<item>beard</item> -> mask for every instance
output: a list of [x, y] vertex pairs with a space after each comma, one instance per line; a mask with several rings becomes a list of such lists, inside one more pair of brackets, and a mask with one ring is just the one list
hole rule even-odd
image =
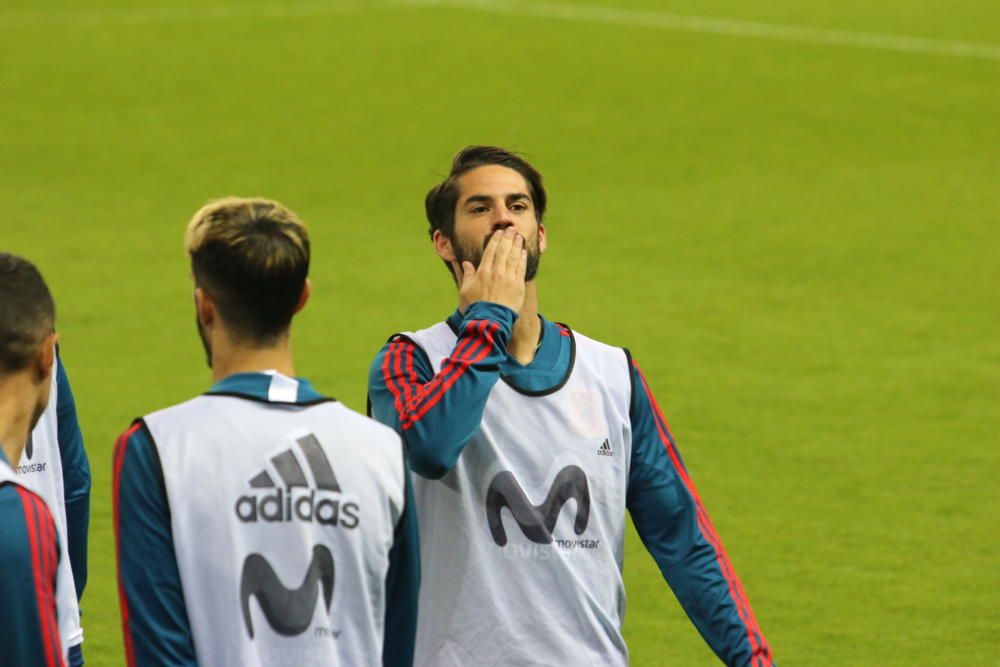
[[[486, 247], [492, 237], [492, 232], [483, 239], [482, 245], [477, 246], [473, 243], [466, 244], [459, 240], [452, 238], [452, 244], [459, 267], [466, 261], [470, 262], [477, 270], [481, 262]], [[525, 276], [525, 282], [533, 281], [537, 275], [540, 265], [540, 250], [537, 232], [532, 238], [525, 238], [525, 248], [528, 252], [527, 257]]]

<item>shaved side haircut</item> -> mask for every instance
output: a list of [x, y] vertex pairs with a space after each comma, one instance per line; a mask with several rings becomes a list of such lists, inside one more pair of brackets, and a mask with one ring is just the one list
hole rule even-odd
[[27, 366], [45, 338], [54, 332], [55, 320], [55, 307], [50, 291], [38, 270], [31, 262], [10, 253], [0, 253], [0, 376], [22, 370]]
[[310, 260], [310, 245], [306, 227], [292, 211], [277, 202], [265, 199], [229, 197], [209, 203], [197, 212], [189, 223], [185, 236], [185, 247], [190, 258], [195, 284], [211, 296], [221, 316], [239, 340], [253, 344], [270, 345], [286, 333], [300, 300], [308, 273]]

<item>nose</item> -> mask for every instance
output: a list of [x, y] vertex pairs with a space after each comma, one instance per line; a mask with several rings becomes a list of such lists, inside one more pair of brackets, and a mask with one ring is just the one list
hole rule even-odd
[[494, 210], [496, 211], [491, 226], [491, 231], [503, 231], [514, 224], [505, 205]]

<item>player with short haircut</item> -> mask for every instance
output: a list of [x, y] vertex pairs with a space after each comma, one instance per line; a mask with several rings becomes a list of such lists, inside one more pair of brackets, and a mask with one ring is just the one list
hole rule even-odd
[[291, 320], [309, 298], [310, 245], [306, 228], [290, 210], [270, 200], [230, 198], [210, 203], [194, 215], [184, 239], [194, 279], [197, 325], [215, 382], [205, 395], [136, 420], [119, 438], [114, 455], [113, 490], [121, 611], [128, 666], [196, 665], [225, 667], [412, 664], [420, 555], [401, 438], [387, 428], [318, 393], [307, 380], [295, 377], [290, 342]]
[[49, 402], [56, 351], [55, 310], [51, 294], [37, 269], [27, 260], [0, 252], [0, 619], [0, 667], [64, 666], [66, 657], [60, 631], [56, 596], [60, 555], [59, 537], [53, 515], [43, 499], [28, 487], [10, 464], [19, 461], [29, 436]]
[[392, 336], [373, 361], [368, 381], [371, 414], [401, 432], [408, 449], [420, 519], [423, 579], [415, 665], [626, 665], [629, 656], [621, 632], [626, 600], [622, 577], [626, 512], [698, 631], [727, 666], [768, 667], [772, 653], [646, 382], [628, 350], [600, 343], [539, 315], [537, 273], [547, 242], [544, 220], [547, 198], [540, 173], [520, 156], [499, 148], [473, 145], [456, 155], [448, 179], [430, 190], [425, 203], [435, 252], [448, 266], [458, 286], [458, 307], [445, 321], [422, 330]]
[[70, 667], [82, 667], [84, 663], [82, 650], [83, 632], [81, 621], [80, 603], [87, 580], [87, 559], [90, 507], [91, 472], [76, 411], [76, 405], [61, 351], [57, 345], [48, 405], [32, 432], [21, 456], [17, 471], [22, 480], [41, 495], [53, 512], [61, 546], [57, 595], [60, 612], [60, 633], [64, 644], [68, 647]]
[[58, 345], [53, 365], [50, 395], [47, 407], [32, 431], [16, 468], [21, 480], [42, 496], [53, 513], [61, 547], [57, 595], [60, 618], [60, 634], [69, 656], [69, 667], [82, 667], [84, 663], [82, 650], [83, 634], [81, 623], [80, 603], [87, 580], [87, 552], [89, 525], [91, 475], [89, 463], [77, 417], [75, 400]]

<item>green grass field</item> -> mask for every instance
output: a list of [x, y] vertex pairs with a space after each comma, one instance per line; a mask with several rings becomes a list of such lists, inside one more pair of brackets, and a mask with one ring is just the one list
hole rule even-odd
[[[196, 335], [181, 235], [189, 215], [209, 198], [230, 194], [271, 196], [289, 204], [310, 224], [314, 242], [314, 298], [295, 326], [298, 372], [354, 408], [363, 409], [367, 364], [390, 332], [437, 322], [454, 307], [453, 289], [426, 239], [421, 199], [457, 149], [469, 143], [497, 143], [525, 151], [542, 169], [550, 191], [549, 246], [540, 277], [542, 312], [598, 339], [630, 347], [646, 371], [781, 666], [997, 665], [1000, 652], [1000, 298], [1000, 4], [983, 0], [740, 3], [734, 0], [529, 3], [176, 0], [3, 1], [0, 15], [0, 248], [26, 255], [41, 267], [56, 294], [63, 346], [94, 471], [89, 584], [85, 600], [86, 656], [95, 667], [123, 665], [111, 525], [110, 458], [114, 437], [134, 417], [198, 393], [210, 382]], [[633, 534], [624, 571], [630, 596], [625, 630], [635, 665], [710, 665], [716, 663]], [[727, 34], [671, 28], [666, 13], [994, 45], [976, 57], [745, 35], [743, 22]]]

